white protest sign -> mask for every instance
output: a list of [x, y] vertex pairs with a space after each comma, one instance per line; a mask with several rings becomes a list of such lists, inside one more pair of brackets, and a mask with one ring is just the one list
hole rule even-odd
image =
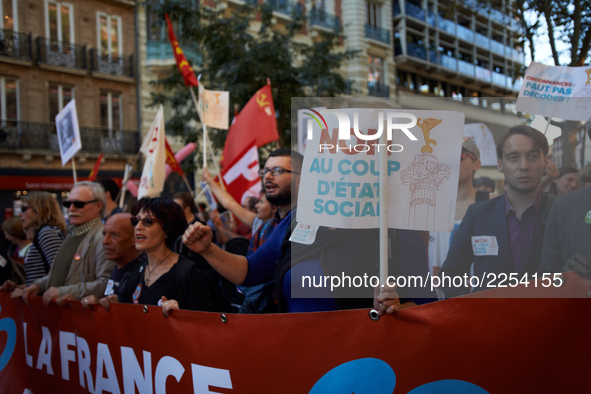
[[533, 61], [528, 68], [516, 104], [516, 109], [522, 112], [542, 115], [546, 117], [555, 117], [567, 120], [578, 121], [587, 121], [591, 114], [591, 67], [575, 67], [547, 66]]
[[55, 116], [56, 126], [62, 163], [63, 167], [81, 148], [81, 140], [75, 103], [75, 99], [73, 99]]
[[[387, 162], [388, 222], [390, 228], [442, 231], [451, 231], [454, 220], [464, 119], [464, 115], [458, 112], [378, 109], [344, 109], [340, 110], [318, 110], [311, 115], [299, 115], [308, 117], [306, 130], [309, 137], [305, 153], [298, 196], [297, 222], [306, 224], [340, 228], [378, 228], [380, 211], [378, 190], [380, 180], [378, 168], [378, 152], [388, 152]], [[388, 134], [388, 143], [381, 145], [375, 137], [383, 132]], [[317, 120], [329, 127], [320, 130]], [[350, 139], [339, 138], [348, 133]]]
[[205, 89], [200, 82], [198, 89], [199, 99], [197, 109], [202, 123], [209, 127], [227, 130], [229, 127], [229, 91], [217, 91]]
[[480, 152], [481, 166], [497, 166], [497, 161], [496, 146], [491, 130], [483, 123], [473, 123], [464, 125], [464, 129], [463, 136], [469, 138], [473, 139]]

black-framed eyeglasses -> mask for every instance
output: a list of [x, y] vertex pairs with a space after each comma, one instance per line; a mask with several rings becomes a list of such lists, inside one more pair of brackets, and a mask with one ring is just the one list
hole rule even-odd
[[28, 206], [22, 205], [21, 208], [21, 213], [23, 214], [30, 208], [32, 207]]
[[75, 205], [73, 206], [81, 210], [87, 204], [97, 202], [98, 200], [94, 199], [96, 200], [84, 201], [69, 201], [67, 200], [62, 202], [62, 205], [67, 209], [69, 209], [71, 205]]
[[148, 228], [153, 226], [156, 222], [160, 222], [160, 220], [156, 218], [148, 217], [141, 218], [141, 219], [137, 217], [131, 217], [130, 220], [132, 226], [135, 227], [141, 222], [144, 227]]
[[259, 177], [262, 178], [268, 173], [269, 173], [270, 171], [273, 176], [278, 176], [285, 172], [297, 174], [301, 173], [285, 169], [277, 166], [278, 167], [260, 169], [258, 172]]

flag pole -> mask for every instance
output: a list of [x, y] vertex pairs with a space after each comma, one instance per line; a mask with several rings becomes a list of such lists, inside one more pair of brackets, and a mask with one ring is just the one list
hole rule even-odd
[[543, 134], [546, 135], [548, 129], [550, 124], [551, 118], [551, 117], [546, 118], [544, 115], [544, 119], [545, 119], [547, 123], [544, 131]]
[[[388, 249], [389, 244], [388, 233], [388, 187], [387, 150], [385, 149], [379, 152], [378, 160], [379, 170], [379, 252], [380, 260], [379, 264], [380, 278], [380, 291], [386, 286], [388, 275]], [[384, 131], [380, 137], [380, 142], [387, 146], [387, 133]]]
[[74, 183], [77, 183], [77, 174], [75, 162], [75, 156], [72, 156], [72, 160], [71, 161], [72, 165], [73, 177]]
[[127, 190], [127, 182], [129, 179], [130, 175], [132, 171], [132, 165], [128, 163], [126, 163], [124, 173], [124, 177], [122, 182], [122, 186], [120, 190], [119, 208], [123, 208], [125, 195]]
[[[203, 121], [202, 119], [201, 121], [203, 129], [203, 169], [207, 168], [207, 158], [206, 154], [207, 150], [206, 148], [207, 140], [207, 127]], [[189, 91], [190, 91], [193, 102], [198, 113], [198, 102], [196, 97], [194, 91], [191, 86], [188, 86]]]

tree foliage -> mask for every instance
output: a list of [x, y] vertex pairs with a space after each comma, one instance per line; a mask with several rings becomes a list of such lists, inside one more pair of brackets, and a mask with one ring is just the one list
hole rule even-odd
[[[163, 24], [165, 12], [183, 28], [176, 35], [185, 42], [193, 42], [201, 57], [201, 64], [193, 65], [196, 74], [201, 74], [201, 83], [208, 89], [230, 91], [230, 107], [242, 108], [257, 90], [264, 86], [269, 78], [271, 83], [278, 127], [282, 146], [289, 146], [291, 122], [291, 97], [321, 96], [330, 97], [344, 94], [348, 89], [348, 81], [338, 72], [344, 61], [356, 55], [358, 51], [346, 50], [338, 47], [343, 37], [337, 34], [322, 33], [321, 39], [309, 44], [304, 44], [296, 39], [305, 27], [306, 17], [303, 8], [294, 7], [289, 24], [282, 25], [275, 19], [269, 2], [253, 5], [247, 1], [245, 5], [227, 15], [227, 10], [217, 9], [202, 5], [193, 6], [191, 0], [177, 1], [166, 0], [161, 3], [151, 5], [151, 12], [156, 13]], [[175, 116], [167, 121], [167, 129], [186, 136], [189, 141], [197, 141], [201, 133], [196, 111], [178, 70], [174, 67], [166, 78], [154, 82], [153, 104], [168, 103], [174, 108]], [[217, 148], [222, 148], [227, 131], [211, 130], [210, 137]], [[253, 20], [259, 22], [257, 32], [251, 30]], [[256, 132], [255, 124], [252, 132]]]
[[[525, 0], [513, 2], [515, 13], [520, 19], [521, 26], [530, 49], [531, 61], [536, 61], [536, 55], [542, 51], [540, 41], [548, 41], [552, 58], [555, 66], [564, 66], [579, 67], [589, 65], [589, 56], [591, 52], [591, 0]], [[550, 122], [562, 129], [562, 166], [577, 166], [575, 159], [575, 153], [577, 142], [577, 134], [581, 126], [579, 122], [570, 121], [556, 122]], [[540, 40], [544, 35], [547, 40]]]
[[[536, 62], [536, 55], [539, 51], [538, 37], [545, 35], [549, 44], [554, 65], [571, 66], [582, 66], [589, 64], [588, 60], [591, 48], [591, 0], [526, 0], [513, 2], [515, 13], [519, 18], [531, 51], [531, 60]], [[561, 63], [561, 59], [569, 59], [565, 64]]]

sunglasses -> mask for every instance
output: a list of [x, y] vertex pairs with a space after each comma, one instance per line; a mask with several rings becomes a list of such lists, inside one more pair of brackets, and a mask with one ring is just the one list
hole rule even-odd
[[137, 217], [131, 217], [130, 220], [132, 226], [135, 227], [141, 222], [143, 226], [147, 228], [152, 227], [156, 222], [160, 222], [162, 221], [156, 218], [148, 217], [141, 218], [141, 219]]
[[274, 167], [270, 169], [268, 168], [259, 169], [258, 174], [261, 179], [262, 178], [268, 173], [269, 173], [270, 171], [273, 176], [278, 176], [285, 172], [297, 174], [301, 173], [285, 169], [281, 167]]
[[30, 207], [31, 206], [27, 206], [23, 205], [21, 207], [21, 213], [24, 214]]
[[87, 204], [97, 202], [98, 200], [94, 199], [96, 200], [84, 201], [63, 201], [62, 204], [66, 209], [69, 209], [71, 205], [75, 205], [73, 206], [81, 210]]
[[477, 160], [475, 156], [471, 153], [467, 151], [462, 151], [461, 154], [461, 160], [463, 160], [468, 156], [472, 157], [474, 159], [472, 160]]

